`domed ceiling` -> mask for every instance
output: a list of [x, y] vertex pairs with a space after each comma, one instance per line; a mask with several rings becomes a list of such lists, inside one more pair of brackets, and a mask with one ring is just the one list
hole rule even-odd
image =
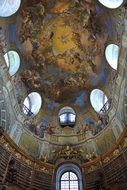
[[17, 74], [11, 78], [14, 79], [17, 98], [21, 106], [27, 95], [33, 92], [38, 92], [42, 98], [42, 106], [39, 113], [34, 117], [32, 119], [35, 124], [42, 127], [50, 125], [54, 126], [56, 131], [57, 126], [59, 126], [58, 115], [60, 109], [67, 106], [71, 107], [75, 110], [77, 118], [77, 123], [76, 127], [81, 129], [84, 124], [93, 124], [98, 122], [98, 114], [92, 106], [90, 100], [90, 95], [93, 89], [99, 89], [106, 94], [106, 100], [111, 98], [112, 83], [111, 82], [116, 71], [109, 66], [105, 57], [105, 49], [107, 45], [112, 44], [119, 45], [119, 35], [116, 29], [115, 11], [110, 11], [98, 2], [91, 0], [84, 0], [80, 1], [72, 0], [66, 0], [62, 1], [58, 0], [24, 0], [17, 14], [13, 16], [10, 20], [8, 28], [9, 32], [9, 41], [11, 50], [15, 50], [19, 53], [21, 60], [20, 68]]
[[43, 93], [43, 95], [51, 101], [62, 105], [67, 104], [76, 104], [76, 99], [82, 91], [87, 91], [92, 88], [100, 82], [102, 82], [102, 80], [95, 82], [98, 76], [104, 69], [102, 56], [104, 51], [104, 45], [108, 37], [108, 32], [107, 23], [105, 23], [109, 21], [108, 15], [105, 15], [105, 18], [99, 17], [96, 13], [96, 8], [93, 3], [88, 9], [81, 4], [77, 4], [73, 1], [56, 2], [52, 2], [48, 1], [47, 4], [37, 3], [30, 7], [24, 4], [21, 9], [21, 14], [23, 21], [21, 27], [19, 27], [19, 34], [20, 41], [23, 47], [26, 45], [27, 50], [24, 51], [25, 56], [25, 60], [27, 63], [28, 70], [27, 70], [23, 79], [26, 80], [33, 71], [36, 78], [35, 85], [30, 83], [27, 85], [30, 90], [36, 89]]

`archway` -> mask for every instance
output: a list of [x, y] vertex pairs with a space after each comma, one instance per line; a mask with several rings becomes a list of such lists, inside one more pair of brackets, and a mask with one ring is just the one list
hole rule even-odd
[[76, 165], [72, 163], [67, 163], [62, 165], [57, 169], [56, 176], [56, 190], [64, 190], [65, 185], [67, 188], [67, 190], [83, 190], [82, 176], [80, 168]]

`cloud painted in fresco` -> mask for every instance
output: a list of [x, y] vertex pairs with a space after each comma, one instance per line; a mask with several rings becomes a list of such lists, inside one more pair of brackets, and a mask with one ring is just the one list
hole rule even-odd
[[107, 79], [109, 73], [107, 69], [105, 67], [98, 76], [91, 81], [91, 84], [94, 86], [98, 85], [100, 83], [104, 83], [102, 84], [106, 83], [106, 79]]
[[87, 97], [87, 92], [85, 91], [81, 91], [78, 97], [77, 96], [74, 104], [79, 106], [79, 107], [84, 109], [85, 107], [86, 109], [85, 101]]

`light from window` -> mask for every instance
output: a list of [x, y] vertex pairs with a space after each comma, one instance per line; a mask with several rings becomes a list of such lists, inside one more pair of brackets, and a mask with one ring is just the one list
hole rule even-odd
[[63, 107], [59, 112], [59, 121], [61, 126], [69, 126], [73, 127], [76, 121], [76, 114], [74, 110], [70, 107]]
[[61, 190], [79, 190], [79, 181], [77, 175], [74, 173], [69, 171], [69, 172], [64, 173], [61, 177], [60, 184], [61, 182], [60, 188], [61, 186]]
[[93, 89], [90, 95], [90, 98], [91, 104], [95, 111], [102, 114], [104, 113], [100, 111], [104, 108], [106, 112], [109, 108], [110, 106], [110, 104], [108, 102], [108, 98], [107, 97], [102, 90], [98, 89], [94, 89], [94, 91]]
[[61, 115], [60, 116], [60, 121], [61, 123], [65, 123], [67, 120], [67, 114], [63, 114]]
[[71, 122], [75, 122], [75, 115], [71, 113], [69, 115], [69, 121]]
[[33, 116], [37, 115], [40, 110], [42, 104], [42, 100], [40, 94], [37, 93], [37, 92], [33, 92], [29, 94], [25, 99], [23, 103], [23, 111], [25, 115], [29, 116]]
[[117, 8], [122, 5], [123, 1], [124, 0], [98, 0], [101, 4], [108, 8], [115, 9], [113, 8]]
[[20, 6], [21, 2], [21, 0], [0, 0], [0, 16], [3, 17], [7, 17], [13, 15], [15, 13], [16, 13]]
[[20, 58], [17, 52], [15, 51], [8, 51], [4, 56], [6, 63], [7, 67], [9, 68], [9, 72], [10, 76], [11, 76], [15, 75], [18, 70], [20, 66]]
[[106, 47], [105, 51], [105, 55], [106, 59], [109, 64], [113, 69], [117, 70], [118, 62], [119, 52], [119, 48], [120, 50], [119, 46], [118, 46], [114, 44], [110, 44]]
[[67, 163], [65, 164], [61, 164], [63, 165], [59, 166], [56, 172], [56, 190], [81, 190], [85, 189], [83, 187], [82, 178], [82, 174], [80, 168], [76, 165], [71, 163]]

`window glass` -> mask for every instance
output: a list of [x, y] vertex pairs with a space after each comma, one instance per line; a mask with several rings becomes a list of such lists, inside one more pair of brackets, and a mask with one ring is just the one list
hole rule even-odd
[[61, 180], [68, 180], [69, 176], [69, 172], [67, 172], [63, 174], [61, 178]]
[[63, 114], [61, 115], [60, 116], [60, 121], [61, 123], [65, 123], [67, 120], [67, 114]]
[[106, 59], [109, 64], [113, 69], [117, 70], [118, 62], [119, 52], [119, 48], [120, 50], [119, 46], [118, 46], [114, 44], [110, 44], [106, 47], [105, 51], [105, 55]]
[[37, 93], [37, 92], [33, 92], [29, 94], [25, 99], [23, 103], [23, 110], [24, 114], [31, 116], [31, 115], [33, 116], [37, 115], [40, 110], [42, 104], [42, 100], [40, 94]]
[[98, 89], [95, 89], [91, 92], [90, 97], [91, 104], [95, 111], [99, 113], [104, 113], [100, 111], [103, 109], [101, 108], [105, 107], [105, 111], [107, 111], [108, 110], [110, 105], [109, 105], [107, 96], [106, 96], [102, 90]]
[[82, 174], [80, 168], [76, 165], [72, 163], [65, 163], [67, 164], [63, 164], [59, 166], [56, 172], [56, 188], [54, 189], [59, 190], [84, 190], [82, 180]]
[[113, 10], [113, 8], [117, 8], [122, 5], [123, 1], [124, 0], [98, 0], [101, 4], [108, 8], [112, 8]]
[[15, 13], [16, 13], [20, 6], [21, 2], [21, 0], [0, 0], [0, 16], [3, 17], [7, 17], [13, 15]]
[[60, 125], [65, 126], [74, 126], [76, 119], [76, 114], [74, 110], [70, 107], [63, 107], [59, 112], [59, 119]]
[[60, 181], [61, 185], [61, 190], [79, 190], [79, 182], [78, 178], [76, 174], [72, 172], [68, 172], [64, 173], [61, 177], [61, 183]]
[[75, 115], [71, 113], [69, 115], [69, 121], [71, 122], [75, 122]]
[[11, 76], [15, 75], [18, 70], [20, 66], [20, 58], [17, 52], [15, 51], [8, 51], [4, 56], [6, 63], [7, 67], [9, 68], [9, 72], [10, 76]]
[[77, 177], [75, 173], [71, 172], [70, 173], [70, 180], [77, 180]]

